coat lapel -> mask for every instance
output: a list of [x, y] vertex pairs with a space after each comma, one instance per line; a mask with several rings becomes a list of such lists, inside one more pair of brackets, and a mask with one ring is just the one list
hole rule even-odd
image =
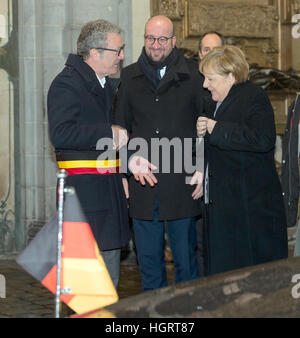
[[233, 85], [224, 101], [222, 102], [217, 111], [215, 116], [216, 120], [219, 120], [222, 116], [224, 112], [231, 104], [233, 99], [237, 96], [239, 91], [238, 88], [243, 84], [237, 84]]
[[101, 112], [104, 112], [107, 122], [111, 121], [110, 114], [110, 110], [112, 101], [112, 97], [114, 96], [115, 91], [110, 90], [111, 82], [107, 77], [107, 83], [106, 86], [110, 87], [106, 89], [101, 86], [94, 71], [86, 62], [82, 62], [81, 58], [74, 54], [70, 54], [65, 66], [75, 68], [80, 76], [88, 91], [94, 99]]
[[184, 59], [181, 55], [179, 55], [178, 62], [174, 65], [168, 70], [168, 68], [165, 75], [161, 80], [158, 87], [158, 91], [164, 91], [164, 90], [169, 88], [170, 87], [170, 83], [174, 82], [178, 84], [179, 86], [179, 82], [190, 77], [190, 72]]
[[106, 77], [106, 81], [105, 86], [103, 89], [102, 87], [97, 79], [91, 83], [90, 84], [90, 92], [93, 96], [102, 112], [104, 111], [107, 122], [111, 123], [112, 120], [111, 111], [112, 106], [115, 95], [120, 82], [120, 79], [115, 79]]
[[101, 111], [105, 113], [106, 120], [109, 121], [107, 111], [106, 113], [107, 107], [107, 102], [106, 91], [100, 84], [97, 78], [96, 79], [96, 80], [90, 88], [90, 92], [93, 97], [95, 100], [100, 110]]

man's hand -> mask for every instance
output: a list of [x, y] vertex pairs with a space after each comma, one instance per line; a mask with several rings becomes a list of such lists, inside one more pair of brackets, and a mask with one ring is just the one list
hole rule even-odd
[[146, 185], [146, 180], [150, 186], [153, 187], [158, 182], [152, 171], [157, 169], [157, 167], [152, 164], [147, 160], [144, 158], [140, 156], [134, 156], [130, 159], [129, 164], [129, 168], [132, 173], [133, 173], [135, 180], [140, 182], [142, 185]]
[[196, 171], [193, 176], [190, 183], [191, 186], [196, 184], [197, 185], [195, 189], [192, 194], [193, 199], [196, 200], [203, 196], [203, 173]]
[[112, 125], [113, 139], [113, 148], [114, 150], [118, 150], [122, 147], [126, 145], [128, 141], [128, 135], [127, 130], [118, 125]]
[[123, 177], [122, 180], [123, 188], [125, 193], [126, 199], [129, 199], [129, 192], [128, 181], [127, 179]]

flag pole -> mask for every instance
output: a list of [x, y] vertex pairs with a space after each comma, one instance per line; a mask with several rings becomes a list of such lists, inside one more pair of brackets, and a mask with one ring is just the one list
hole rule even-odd
[[58, 172], [57, 176], [58, 180], [58, 228], [57, 263], [57, 273], [56, 294], [56, 298], [55, 317], [58, 318], [60, 317], [60, 304], [61, 284], [61, 258], [62, 248], [63, 226], [64, 194], [64, 190], [65, 180], [67, 176], [66, 170], [62, 169]]

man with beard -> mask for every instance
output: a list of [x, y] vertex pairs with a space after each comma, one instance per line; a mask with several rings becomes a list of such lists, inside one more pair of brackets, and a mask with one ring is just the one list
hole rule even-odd
[[[119, 64], [124, 58], [124, 45], [119, 27], [104, 20], [96, 20], [88, 23], [83, 26], [77, 41], [77, 55], [73, 54], [69, 55], [64, 69], [54, 80], [49, 90], [48, 97], [48, 114], [50, 139], [54, 147], [59, 168], [67, 170], [66, 184], [74, 187], [76, 191], [87, 220], [90, 225], [114, 285], [118, 286], [120, 270], [120, 248], [128, 243], [129, 237], [128, 214], [127, 203], [119, 170], [119, 162], [114, 153], [127, 142], [127, 135], [126, 130], [112, 124], [112, 114], [111, 109], [119, 80], [108, 78], [108, 75], [117, 73]], [[110, 161], [98, 160], [103, 151], [98, 150], [97, 143], [104, 139], [110, 139], [112, 157]]]
[[[132, 140], [142, 140], [147, 146], [147, 150], [143, 152], [141, 146], [139, 152], [132, 155], [129, 160], [129, 169], [133, 175], [129, 179], [129, 204], [130, 214], [132, 218], [138, 258], [144, 291], [166, 286], [167, 282], [164, 255], [164, 226], [166, 221], [169, 240], [175, 266], [175, 283], [191, 280], [198, 277], [198, 272], [196, 258], [196, 239], [195, 218], [200, 212], [200, 198], [202, 194], [202, 174], [196, 171], [187, 172], [183, 159], [192, 154], [192, 149], [184, 150], [184, 140], [197, 140], [195, 125], [197, 118], [203, 111], [202, 95], [203, 91], [201, 78], [195, 62], [184, 58], [176, 47], [176, 39], [174, 35], [172, 22], [166, 16], [155, 16], [148, 20], [145, 26], [144, 47], [138, 61], [123, 70], [121, 76], [121, 85], [118, 92], [116, 115], [116, 123], [125, 128], [130, 135], [129, 148]], [[162, 155], [160, 149], [154, 147], [154, 141], [166, 141], [170, 143], [176, 139], [181, 142], [181, 147], [175, 147], [168, 157]], [[181, 171], [175, 169], [177, 164], [181, 164]], [[176, 155], [180, 155], [182, 160], [176, 161]], [[189, 183], [186, 177], [192, 177]]]

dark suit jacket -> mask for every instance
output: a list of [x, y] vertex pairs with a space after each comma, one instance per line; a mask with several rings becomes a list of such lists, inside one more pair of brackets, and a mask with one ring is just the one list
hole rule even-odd
[[[116, 90], [115, 80], [108, 78], [104, 89], [100, 85], [95, 73], [79, 56], [70, 54], [63, 70], [54, 80], [49, 90], [48, 97], [48, 114], [50, 138], [58, 156], [70, 155], [79, 157], [83, 155], [96, 158], [101, 152], [96, 150], [97, 141], [101, 138], [112, 138], [111, 122], [111, 108]], [[75, 187], [80, 202], [94, 233], [100, 249], [105, 250], [119, 248], [127, 244], [129, 237], [127, 204], [120, 175], [81, 174], [67, 177], [67, 184]]]

